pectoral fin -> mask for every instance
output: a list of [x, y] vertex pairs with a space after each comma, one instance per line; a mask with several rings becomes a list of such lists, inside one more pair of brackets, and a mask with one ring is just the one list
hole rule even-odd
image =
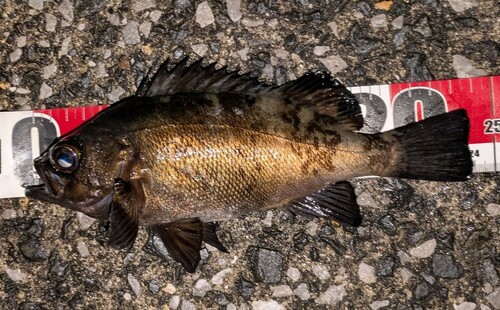
[[129, 249], [132, 247], [137, 235], [139, 226], [138, 223], [138, 214], [144, 204], [144, 196], [142, 186], [138, 180], [132, 180], [128, 182], [121, 179], [116, 179], [114, 186], [113, 201], [111, 205], [110, 224], [108, 239], [106, 245], [121, 249]]
[[215, 226], [210, 223], [204, 223], [197, 218], [191, 218], [163, 224], [154, 225], [153, 230], [159, 235], [165, 246], [173, 258], [183, 266], [187, 271], [191, 273], [195, 272], [197, 266], [200, 260], [200, 253], [202, 240], [222, 251], [228, 252], [219, 241], [215, 233]]
[[326, 218], [335, 219], [343, 223], [353, 226], [358, 226], [361, 224], [362, 218], [359, 207], [356, 201], [356, 196], [354, 192], [354, 189], [350, 183], [345, 181], [341, 181], [329, 186], [313, 194], [292, 202], [289, 207], [292, 212], [296, 211], [300, 213]]

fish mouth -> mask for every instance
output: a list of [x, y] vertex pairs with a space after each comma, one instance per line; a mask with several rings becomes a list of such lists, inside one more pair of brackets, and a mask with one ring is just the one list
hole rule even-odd
[[[58, 199], [64, 196], [64, 189], [67, 182], [55, 173], [45, 169], [44, 165], [43, 156], [38, 157], [40, 158], [35, 159], [35, 169], [40, 178], [42, 182], [41, 184], [31, 185], [24, 186], [26, 196], [37, 199], [52, 202], [52, 199]], [[50, 198], [51, 200], [47, 200]]]
[[53, 196], [51, 192], [48, 188], [43, 182], [42, 184], [34, 185], [22, 185], [25, 189], [25, 194], [27, 197], [42, 200], [51, 196]]
[[[43, 183], [34, 185], [25, 185], [25, 194], [27, 197], [50, 202], [54, 202], [58, 199], [62, 198], [64, 193], [64, 185], [60, 177], [54, 174], [48, 173], [39, 174], [41, 179]], [[50, 181], [51, 177], [54, 181]]]
[[50, 203], [53, 203], [77, 211], [82, 212], [94, 218], [100, 218], [105, 219], [109, 217], [110, 205], [112, 201], [112, 193], [108, 194], [101, 197], [97, 197], [84, 202], [76, 202], [59, 197], [65, 192], [61, 190], [54, 194], [54, 191], [49, 182], [41, 184], [24, 186], [25, 190], [25, 195], [30, 198]]

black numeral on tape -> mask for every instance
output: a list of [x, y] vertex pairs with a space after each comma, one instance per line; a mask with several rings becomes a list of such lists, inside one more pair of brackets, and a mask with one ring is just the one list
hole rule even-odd
[[485, 121], [484, 119], [483, 125], [485, 126], [484, 133], [487, 134], [493, 134], [500, 133], [500, 119], [486, 119]]
[[416, 121], [447, 112], [447, 106], [444, 97], [437, 91], [427, 88], [414, 88], [406, 90], [395, 97], [393, 105], [394, 123], [394, 127], [399, 127]]
[[362, 132], [367, 133], [377, 133], [381, 131], [385, 123], [387, 116], [387, 111], [386, 106], [382, 98], [379, 97], [379, 96], [367, 93], [356, 93], [355, 95], [358, 100], [360, 104], [366, 108], [366, 112], [364, 116], [364, 124]]
[[[33, 172], [33, 161], [38, 152], [44, 151], [57, 136], [57, 130], [55, 124], [50, 121], [49, 119], [41, 117], [28, 117], [18, 121], [15, 125], [12, 132], [12, 154], [14, 161], [14, 172], [19, 178], [22, 184], [34, 184], [36, 181]], [[37, 146], [37, 150], [33, 150], [33, 146]]]
[[472, 158], [481, 156], [480, 155], [480, 154], [479, 150], [470, 150], [470, 154]]

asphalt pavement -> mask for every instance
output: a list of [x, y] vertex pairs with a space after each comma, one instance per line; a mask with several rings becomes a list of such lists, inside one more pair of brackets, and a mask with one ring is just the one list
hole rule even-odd
[[[364, 223], [357, 229], [343, 227], [331, 221], [294, 216], [283, 210], [253, 212], [221, 224], [218, 235], [231, 253], [222, 253], [208, 246], [202, 250], [202, 261], [195, 274], [184, 272], [143, 228], [133, 249], [129, 252], [105, 248], [106, 224], [56, 206], [26, 199], [4, 199], [0, 203], [0, 309], [399, 309], [500, 309], [500, 215], [499, 174], [477, 174], [465, 183], [446, 183], [389, 179], [353, 180], [364, 217]], [[89, 1], [0, 0], [0, 106], [3, 111], [108, 104], [132, 94], [146, 73], [168, 58], [174, 62], [187, 56], [255, 74], [268, 82], [281, 84], [316, 69], [327, 70], [350, 86], [489, 75], [500, 75], [500, 26], [498, 1], [460, 0], [350, 1], [343, 0], [317, 1], [193, 1], [189, 0]]]

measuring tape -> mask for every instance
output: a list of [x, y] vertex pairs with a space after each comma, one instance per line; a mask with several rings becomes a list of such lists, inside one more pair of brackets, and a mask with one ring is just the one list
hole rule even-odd
[[[469, 144], [474, 164], [474, 172], [493, 172], [500, 171], [500, 144], [496, 144], [500, 139], [500, 76], [484, 77], [391, 84], [349, 88], [359, 100], [365, 119], [365, 125], [361, 131], [368, 133], [384, 131], [432, 116], [460, 108], [467, 109], [471, 124]], [[0, 112], [0, 198], [24, 197], [23, 184], [36, 184], [40, 182], [33, 167], [33, 160], [50, 145], [55, 138], [74, 129], [107, 107], [103, 105], [72, 108], [65, 108], [30, 111]]]

